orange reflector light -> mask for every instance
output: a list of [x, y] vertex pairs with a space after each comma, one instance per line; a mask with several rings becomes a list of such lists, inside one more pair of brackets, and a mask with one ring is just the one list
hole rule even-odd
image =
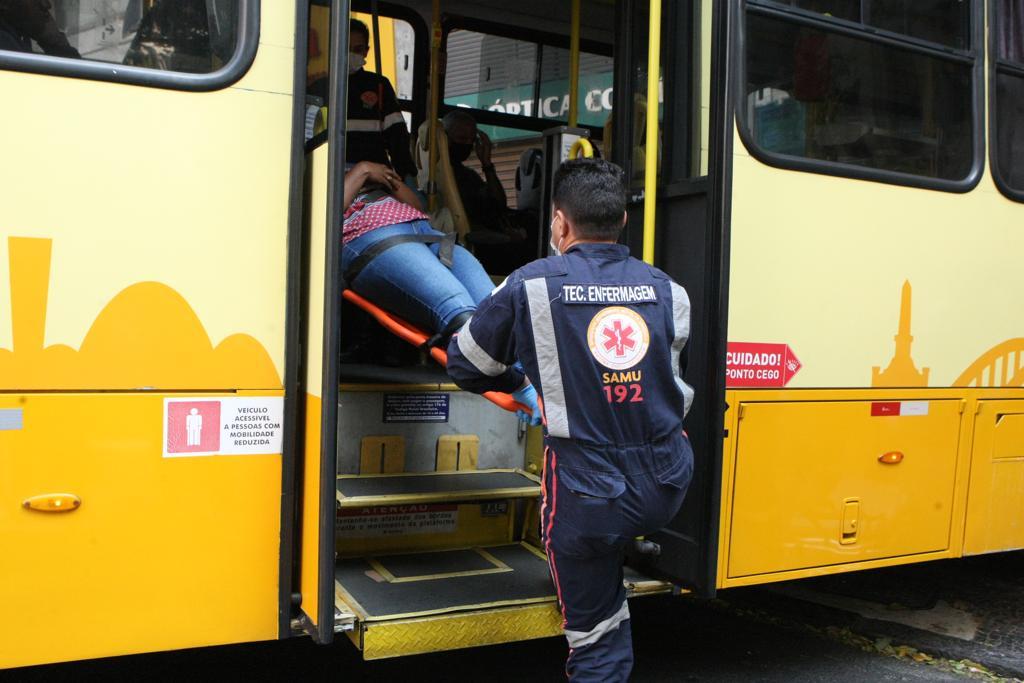
[[63, 493], [57, 493], [53, 494], [46, 494], [32, 497], [22, 502], [23, 508], [41, 512], [70, 512], [76, 510], [81, 504], [81, 499], [77, 496], [73, 494]]
[[899, 464], [904, 458], [904, 454], [899, 451], [891, 451], [883, 454], [878, 457], [879, 462], [883, 464]]

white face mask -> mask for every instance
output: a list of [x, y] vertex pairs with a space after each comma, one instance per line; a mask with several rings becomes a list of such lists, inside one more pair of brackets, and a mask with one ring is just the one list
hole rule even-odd
[[550, 248], [552, 255], [556, 256], [561, 254], [558, 246], [561, 242], [561, 238], [559, 238], [556, 243], [554, 228], [554, 218], [553, 218], [549, 227], [550, 238], [549, 243]]
[[350, 52], [348, 62], [348, 70], [349, 74], [353, 74], [362, 69], [366, 61], [366, 57], [358, 53]]

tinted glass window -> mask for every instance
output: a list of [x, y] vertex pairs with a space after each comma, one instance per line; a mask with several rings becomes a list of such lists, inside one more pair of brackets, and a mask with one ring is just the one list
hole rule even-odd
[[[455, 29], [448, 34], [444, 97], [445, 104], [566, 122], [569, 108], [569, 51], [563, 48], [472, 31]], [[611, 57], [581, 52], [578, 97], [578, 124], [602, 126], [611, 112], [613, 69]]]
[[860, 0], [792, 0], [789, 4], [795, 7], [830, 16], [851, 21], [860, 21]]
[[0, 49], [130, 65], [161, 70], [195, 73], [210, 73], [223, 67], [235, 53], [238, 37], [238, 0], [6, 0], [0, 4]]
[[998, 0], [997, 5], [993, 36], [996, 41], [996, 51], [999, 59], [1024, 65], [1024, 4], [1016, 0]]
[[1024, 191], [1024, 77], [999, 72], [996, 78], [996, 143], [998, 171], [1002, 180], [1012, 188], [1018, 191]]
[[994, 94], [995, 130], [993, 138], [996, 172], [1003, 183], [1015, 192], [1024, 192], [1024, 5], [1018, 0], [997, 0], [994, 27], [991, 33], [997, 57]]
[[966, 0], [864, 0], [864, 22], [878, 28], [924, 40], [962, 49], [969, 47], [970, 3]]
[[534, 85], [536, 81], [539, 46], [535, 43], [465, 30], [454, 30], [448, 34], [444, 98], [446, 104], [482, 109], [533, 117], [537, 117]]
[[876, 28], [956, 48], [964, 49], [969, 46], [970, 4], [969, 0], [790, 0], [784, 4], [831, 17], [864, 24]]
[[751, 139], [763, 150], [778, 154], [955, 181], [966, 177], [972, 166], [972, 69], [970, 64], [945, 60], [866, 39], [850, 37], [778, 19], [748, 13], [747, 28], [745, 120]]

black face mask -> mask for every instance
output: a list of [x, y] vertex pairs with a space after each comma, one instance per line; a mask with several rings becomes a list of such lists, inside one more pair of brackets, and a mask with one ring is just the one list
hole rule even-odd
[[468, 159], [473, 149], [473, 145], [468, 143], [457, 143], [449, 140], [449, 155], [452, 162], [460, 164]]

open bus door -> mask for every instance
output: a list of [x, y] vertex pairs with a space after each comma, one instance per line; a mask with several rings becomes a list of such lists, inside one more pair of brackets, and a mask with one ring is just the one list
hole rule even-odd
[[[335, 631], [352, 628], [353, 616], [335, 609], [334, 585], [335, 541], [334, 537], [336, 456], [338, 436], [338, 407], [341, 298], [341, 233], [345, 152], [345, 106], [348, 82], [346, 72], [332, 68], [329, 72], [329, 93], [326, 143], [315, 147], [307, 154], [305, 186], [307, 284], [306, 319], [303, 334], [305, 392], [304, 415], [304, 459], [300, 474], [302, 495], [299, 561], [300, 618], [302, 627], [320, 643], [332, 642]], [[348, 54], [350, 2], [338, 0], [332, 4], [330, 14], [330, 64], [344, 64]]]
[[[685, 423], [695, 454], [694, 477], [682, 509], [673, 523], [649, 538], [660, 545], [660, 555], [634, 558], [638, 569], [665, 578], [702, 596], [714, 596], [716, 581], [724, 405], [725, 309], [724, 229], [725, 147], [732, 131], [722, 123], [726, 75], [724, 29], [727, 4], [689, 0], [662, 4], [657, 0], [619, 0], [617, 22], [613, 157], [632, 181], [626, 241], [634, 255], [642, 255], [685, 287], [691, 302], [691, 334], [687, 345], [685, 379], [695, 390], [695, 400]], [[647, 91], [659, 90], [659, 111], [647, 107]], [[656, 47], [660, 27], [660, 61], [649, 61], [648, 45]], [[660, 72], [661, 78], [647, 78], [651, 71]], [[710, 110], [705, 120], [701, 109]]]

